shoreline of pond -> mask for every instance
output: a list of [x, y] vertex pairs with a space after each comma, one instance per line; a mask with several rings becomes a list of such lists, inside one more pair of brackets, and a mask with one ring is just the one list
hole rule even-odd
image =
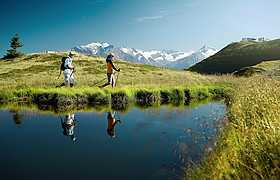
[[131, 104], [135, 104], [138, 106], [155, 106], [158, 104], [172, 104], [175, 106], [185, 105], [189, 104], [191, 100], [218, 99], [225, 99], [229, 98], [229, 90], [219, 86], [192, 86], [188, 87], [161, 88], [147, 89], [143, 88], [123, 89], [109, 89], [103, 90], [90, 88], [76, 89], [70, 89], [66, 88], [62, 89], [39, 89], [34, 88], [22, 89], [11, 89], [0, 90], [0, 96], [1, 104], [6, 103], [20, 102], [29, 103], [34, 103], [38, 105], [48, 105], [60, 107], [60, 108], [72, 106], [74, 107], [91, 105], [89, 106], [102, 105], [111, 105], [115, 109], [120, 109], [118, 110], [126, 109]]

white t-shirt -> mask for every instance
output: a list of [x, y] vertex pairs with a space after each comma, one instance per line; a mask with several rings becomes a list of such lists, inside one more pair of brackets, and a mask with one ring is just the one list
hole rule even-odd
[[67, 113], [69, 114], [66, 115], [65, 122], [67, 125], [73, 125], [74, 119], [74, 114]]
[[[72, 61], [72, 60], [69, 56], [67, 59], [66, 57], [65, 64], [65, 68], [67, 68], [67, 65], [72, 68], [73, 68]], [[64, 74], [71, 74], [72, 72], [72, 70], [70, 69], [65, 69], [64, 72]]]

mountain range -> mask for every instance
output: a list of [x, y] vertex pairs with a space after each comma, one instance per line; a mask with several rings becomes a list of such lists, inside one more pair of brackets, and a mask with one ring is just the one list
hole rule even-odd
[[105, 58], [110, 53], [114, 53], [116, 59], [117, 59], [133, 63], [145, 64], [157, 66], [170, 68], [182, 70], [188, 68], [197, 63], [205, 59], [219, 51], [212, 48], [205, 44], [201, 49], [196, 52], [194, 51], [183, 52], [171, 50], [165, 50], [159, 51], [155, 50], [149, 51], [145, 51], [131, 47], [120, 47], [116, 46], [106, 43], [102, 44], [98, 42], [96, 43], [92, 43], [85, 45], [73, 47], [71, 50], [81, 53], [100, 56]]

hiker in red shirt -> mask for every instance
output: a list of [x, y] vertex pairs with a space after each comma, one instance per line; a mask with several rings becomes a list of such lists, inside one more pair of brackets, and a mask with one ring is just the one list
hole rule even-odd
[[107, 70], [108, 82], [103, 85], [104, 86], [99, 86], [99, 88], [102, 88], [106, 86], [111, 84], [112, 86], [112, 88], [114, 88], [115, 82], [114, 74], [113, 74], [115, 69], [116, 71], [120, 72], [120, 69], [118, 69], [114, 66], [113, 61], [114, 55], [115, 54], [111, 53], [107, 56], [106, 63], [107, 61]]

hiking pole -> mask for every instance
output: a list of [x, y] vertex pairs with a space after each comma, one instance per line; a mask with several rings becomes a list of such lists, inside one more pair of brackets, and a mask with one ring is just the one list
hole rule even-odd
[[119, 76], [120, 71], [118, 71], [117, 81], [116, 79], [115, 87], [116, 87]]
[[120, 117], [118, 112], [116, 112], [118, 116], [118, 120], [120, 120]]
[[60, 70], [60, 75], [59, 73], [58, 80], [60, 78], [62, 70], [61, 72]]
[[107, 77], [106, 77], [100, 81], [96, 83], [91, 86], [92, 87], [101, 82], [105, 80]]
[[62, 125], [63, 123], [63, 121], [60, 115], [59, 115]]

